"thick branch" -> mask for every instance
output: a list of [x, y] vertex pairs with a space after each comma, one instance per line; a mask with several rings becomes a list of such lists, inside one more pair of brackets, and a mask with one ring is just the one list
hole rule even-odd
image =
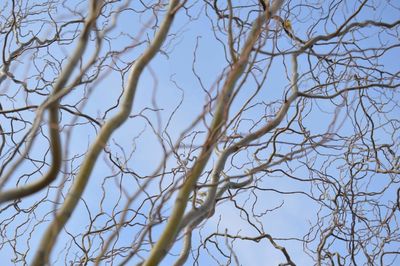
[[127, 85], [124, 91], [123, 99], [120, 110], [117, 114], [104, 124], [97, 137], [87, 153], [75, 181], [68, 194], [61, 208], [57, 213], [55, 218], [48, 228], [42, 240], [33, 262], [32, 265], [37, 266], [45, 265], [49, 260], [50, 253], [54, 245], [58, 235], [63, 227], [67, 222], [75, 209], [83, 192], [86, 187], [90, 175], [99, 155], [113, 132], [126, 121], [131, 111], [136, 90], [139, 78], [144, 68], [157, 53], [166, 38], [173, 21], [175, 13], [171, 12], [179, 2], [178, 0], [171, 0], [169, 10], [163, 22], [152, 43], [148, 48], [135, 63], [129, 77]]

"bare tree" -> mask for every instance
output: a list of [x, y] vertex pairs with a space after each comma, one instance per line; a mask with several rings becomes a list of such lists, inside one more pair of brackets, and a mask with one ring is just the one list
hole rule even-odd
[[[0, 87], [0, 256], [6, 265], [159, 265], [277, 265], [399, 265], [400, 261], [400, 105], [400, 19], [400, 6], [397, 0], [363, 1], [204, 0], [190, 1], [180, 0], [150, 1], [6, 0], [0, 11], [1, 56]], [[250, 249], [254, 249], [254, 261], [245, 258]]]

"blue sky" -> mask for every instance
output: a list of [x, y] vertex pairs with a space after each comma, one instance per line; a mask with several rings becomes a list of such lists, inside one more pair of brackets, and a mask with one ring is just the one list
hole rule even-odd
[[[167, 136], [176, 141], [181, 133], [203, 110], [208, 95], [201, 89], [212, 90], [211, 95], [216, 96], [216, 86], [220, 88], [227, 68], [223, 46], [215, 38], [209, 20], [200, 8], [204, 5], [198, 2], [190, 15], [199, 17], [191, 22], [183, 12], [177, 16], [171, 32], [176, 33], [163, 48], [169, 56], [158, 54], [141, 76], [131, 117], [126, 123], [113, 134], [108, 144], [113, 156], [122, 160], [124, 156], [122, 148], [129, 159], [126, 166], [141, 177], [151, 175], [163, 157], [163, 150], [152, 128], [163, 131], [170, 118], [170, 125], [162, 135], [164, 145], [168, 145]], [[99, 158], [83, 197], [85, 204], [80, 204], [66, 227], [66, 231], [76, 234], [87, 229], [89, 216], [85, 203], [92, 214], [103, 211], [94, 224], [101, 228], [109, 219], [110, 215], [122, 209], [126, 198], [120, 194], [118, 184], [131, 193], [138, 189], [137, 181], [130, 174], [122, 175], [111, 165], [107, 154], [103, 153]], [[238, 204], [251, 208], [255, 204], [258, 214], [284, 204], [280, 208], [258, 218], [265, 232], [277, 238], [296, 237], [301, 238], [309, 229], [309, 223], [314, 221], [319, 207], [303, 195], [281, 195], [256, 191], [245, 191], [237, 197]], [[275, 58], [261, 91], [252, 102], [255, 106], [245, 111], [238, 130], [243, 134], [260, 127], [269, 119], [281, 104], [268, 105], [277, 100], [281, 100], [290, 83], [286, 69], [290, 69], [290, 56]], [[93, 88], [80, 86], [63, 99], [63, 104], [75, 104], [88, 90], [93, 90], [82, 111], [96, 118], [104, 117], [106, 110], [113, 107], [121, 93], [128, 74], [122, 76], [117, 72], [112, 72]], [[195, 248], [198, 240], [216, 231], [223, 233], [226, 227], [230, 234], [242, 233], [248, 236], [256, 236], [257, 232], [242, 219], [243, 215], [229, 200], [219, 206], [214, 216], [201, 226], [193, 235]], [[334, 21], [319, 25], [309, 32], [310, 17], [317, 18], [329, 8], [325, 6], [311, 14], [303, 13], [295, 1], [290, 1], [280, 15], [290, 17], [294, 31], [304, 38], [306, 33], [313, 36], [330, 32], [343, 20], [342, 12], [338, 12]], [[103, 54], [109, 49], [118, 49], [136, 42], [132, 37], [140, 35], [141, 27], [152, 17], [150, 12], [135, 17], [132, 11], [125, 11], [117, 21], [118, 25], [109, 35], [118, 38], [105, 42]], [[242, 265], [276, 265], [284, 260], [283, 255], [273, 248], [266, 239], [257, 244], [236, 240], [234, 247]], [[77, 155], [70, 170], [76, 175], [87, 149], [99, 129], [88, 124], [85, 119], [78, 119], [79, 125], [72, 130], [70, 156]], [[335, 106], [327, 101], [313, 101], [311, 111], [304, 123], [312, 135], [325, 132], [331, 121]], [[289, 179], [278, 173], [260, 176], [259, 186], [287, 191], [309, 191], [317, 188]], [[377, 10], [363, 12], [354, 20], [381, 19], [388, 23], [398, 19], [399, 11], [393, 8], [384, 0]], [[264, 69], [248, 79], [232, 105], [232, 116], [257, 89], [255, 80], [261, 80]], [[313, 265], [311, 258], [303, 252], [302, 242], [294, 241], [277, 241], [286, 247], [296, 265]], [[14, 102], [3, 100], [5, 96], [18, 89], [17, 85], [7, 81], [8, 87], [0, 88], [1, 102], [5, 110], [26, 105], [26, 94], [21, 90], [16, 94]], [[71, 245], [70, 258], [74, 258], [74, 253], [80, 254], [79, 248], [71, 242], [67, 234], [63, 231], [52, 255], [53, 259], [59, 258], [56, 265], [64, 265], [65, 245]], [[146, 222], [140, 214], [134, 221], [139, 224], [123, 228], [117, 244], [122, 246], [129, 245], [142, 228], [140, 224]], [[229, 174], [243, 174], [243, 169], [255, 167], [256, 163], [251, 160], [251, 152], [240, 152], [233, 160], [234, 165], [246, 164], [242, 169], [226, 168]], [[144, 43], [115, 60], [118, 67], [127, 67], [148, 45]], [[223, 260], [209, 242], [209, 255], [205, 249], [200, 248], [200, 265], [216, 265], [211, 255]], [[396, 57], [399, 53], [398, 48], [383, 56], [383, 67], [393, 72], [399, 66]], [[160, 192], [159, 186], [166, 186], [173, 181], [172, 175], [167, 175], [162, 182], [158, 178], [146, 189], [150, 195], [157, 196]], [[306, 168], [307, 160], [289, 163], [297, 177], [305, 178], [309, 175]], [[202, 121], [196, 128], [198, 134], [187, 137], [196, 145], [202, 145], [207, 131]], [[31, 235], [22, 238], [28, 239], [33, 251], [45, 228], [46, 223], [37, 227]], [[68, 61], [68, 53], [75, 45], [71, 44], [64, 47], [52, 46], [48, 53], [54, 57], [63, 55]], [[40, 219], [47, 214], [46, 219], [51, 219], [52, 202], [46, 202], [36, 211], [37, 217], [28, 220]], [[141, 215], [147, 215], [151, 207], [150, 200], [140, 205], [143, 195], [130, 206], [134, 211], [140, 207]], [[47, 151], [47, 141], [43, 138], [35, 143], [33, 155], [39, 158]], [[340, 161], [333, 162], [328, 174], [335, 178], [345, 174], [348, 169], [339, 170]], [[354, 130], [351, 120], [347, 120], [338, 134], [351, 134]], [[305, 55], [299, 58], [299, 76], [308, 71]], [[398, 116], [398, 94], [391, 104], [395, 109], [387, 115], [393, 118]], [[6, 245], [0, 253], [6, 261], [13, 257], [10, 247]], [[15, 175], [36, 169], [29, 162], [25, 162]], [[323, 167], [326, 156], [313, 154], [315, 165]], [[283, 36], [279, 42], [280, 48], [290, 49], [293, 44]], [[66, 131], [73, 116], [63, 111], [63, 123]], [[368, 187], [373, 190], [379, 188], [381, 175], [377, 175]], [[280, 141], [300, 141], [302, 137], [293, 135], [281, 136]], [[173, 198], [163, 206], [162, 214], [168, 215], [174, 202]], [[360, 46], [376, 46], [377, 38], [358, 42]], [[393, 200], [394, 187], [381, 198], [382, 202]], [[301, 90], [312, 86], [312, 81], [305, 77], [300, 84]], [[54, 78], [54, 71], [49, 64], [44, 73], [45, 78]], [[46, 195], [45, 191], [21, 203], [28, 207], [40, 195]], [[34, 95], [28, 97], [32, 104], [40, 103], [44, 98]], [[28, 55], [26, 61], [15, 65], [13, 69], [31, 66]], [[35, 73], [36, 69], [28, 67], [28, 73], [15, 70], [21, 77], [28, 77], [30, 72]], [[152, 238], [156, 239], [164, 226], [156, 226]], [[163, 261], [161, 265], [170, 265], [177, 258], [172, 256]], [[388, 139], [388, 133], [377, 130], [381, 141]], [[150, 30], [138, 42], [152, 38], [154, 32]], [[382, 33], [380, 41], [393, 41], [393, 37]], [[167, 169], [175, 167], [176, 159], [172, 158], [167, 162]], [[188, 144], [180, 153], [183, 158], [191, 151]], [[207, 167], [212, 167], [218, 157], [214, 153]], [[269, 156], [270, 146], [259, 154], [265, 158]], [[34, 112], [26, 111], [24, 119], [33, 119]], [[94, 49], [91, 45], [85, 54], [85, 59], [89, 58]], [[194, 77], [192, 65], [201, 77], [201, 83]], [[45, 55], [34, 63], [45, 64], [47, 59]], [[180, 243], [172, 249], [172, 253], [179, 254], [180, 248]], [[157, 107], [151, 103], [155, 87]], [[338, 120], [345, 119], [348, 114], [342, 110]], [[25, 240], [17, 244], [21, 250], [25, 250]], [[55, 11], [55, 16], [61, 15], [64, 10], [60, 7]], [[60, 175], [53, 185], [60, 184], [64, 176]], [[107, 114], [106, 119], [111, 117], [117, 109], [112, 109]], [[161, 128], [157, 128], [157, 113], [161, 119]], [[50, 193], [53, 200], [58, 190], [53, 188]], [[289, 146], [280, 146], [280, 152], [288, 151]], [[267, 68], [267, 61], [258, 63], [260, 67]], [[296, 112], [292, 105], [288, 118]], [[162, 112], [156, 112], [148, 108], [161, 108]], [[218, 239], [227, 251], [223, 238]], [[193, 54], [196, 45], [196, 59], [194, 64]], [[320, 52], [326, 52], [328, 48], [318, 48]], [[226, 36], [219, 34], [219, 38], [226, 41]], [[28, 255], [28, 262], [33, 255], [32, 250]], [[146, 256], [147, 252], [143, 251], [138, 254]], [[2, 213], [2, 218], [12, 214]], [[32, 87], [35, 81], [28, 79]], [[103, 190], [107, 196], [103, 202]], [[27, 227], [32, 230], [34, 222]], [[211, 115], [205, 119], [210, 123]], [[254, 121], [260, 122], [253, 128]], [[322, 73], [320, 79], [327, 78]], [[1, 123], [5, 129], [9, 125]], [[271, 134], [261, 140], [266, 141]], [[283, 170], [291, 169], [283, 165]], [[64, 194], [69, 189], [65, 185]], [[193, 262], [191, 255], [188, 264]], [[289, 122], [285, 119], [282, 126]], [[63, 132], [63, 142], [66, 136]], [[24, 219], [22, 214], [18, 219]]]

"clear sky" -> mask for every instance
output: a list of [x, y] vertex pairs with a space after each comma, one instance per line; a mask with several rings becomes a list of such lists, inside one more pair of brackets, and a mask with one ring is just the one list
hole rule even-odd
[[[179, 139], [180, 135], [205, 108], [210, 96], [215, 97], [220, 90], [230, 68], [226, 60], [228, 56], [226, 34], [216, 31], [217, 26], [226, 27], [222, 20], [217, 20], [207, 1], [194, 1], [193, 7], [178, 13], [169, 36], [160, 53], [153, 59], [140, 78], [130, 119], [111, 136], [106, 151], [101, 154], [80, 203], [60, 236], [51, 256], [56, 265], [63, 265], [81, 256], [80, 244], [70, 240], [73, 235], [86, 246], [95, 246], [102, 241], [99, 234], [90, 239], [82, 237], [91, 222], [94, 231], [114, 224], [126, 201], [125, 191], [130, 195], [137, 191], [145, 178], [149, 178], [164, 158], [164, 148], [168, 149]], [[337, 113], [336, 133], [343, 139], [331, 141], [335, 151], [324, 148], [295, 160], [272, 167], [255, 175], [257, 189], [246, 189], [230, 200], [233, 190], [223, 195], [227, 198], [219, 204], [215, 214], [193, 232], [193, 250], [186, 265], [191, 265], [199, 255], [198, 265], [216, 265], [228, 261], [210, 240], [205, 247], [199, 243], [214, 232], [244, 235], [250, 237], [260, 235], [259, 230], [278, 239], [277, 243], [285, 247], [296, 265], [314, 265], [313, 257], [303, 252], [303, 235], [319, 237], [321, 233], [309, 228], [317, 222], [317, 217], [327, 225], [333, 218], [328, 209], [323, 209], [305, 194], [313, 195], [331, 207], [336, 192], [335, 181], [344, 187], [352, 173], [343, 155], [350, 142], [345, 138], [358, 134], [357, 123], [367, 132], [371, 125], [361, 111], [358, 92], [350, 92], [345, 100], [349, 108], [337, 108], [344, 101], [340, 97], [333, 100], [300, 100], [292, 105], [278, 129], [290, 125], [290, 130], [276, 137], [280, 144], [276, 152], [281, 155], [296, 149], [307, 133], [313, 136], [325, 133]], [[154, 37], [154, 12], [141, 12], [144, 8], [138, 1], [133, 1], [116, 20], [116, 27], [106, 35], [99, 57], [106, 59], [102, 62], [99, 82], [77, 87], [61, 101], [65, 107], [79, 107], [80, 111], [103, 123], [118, 111], [117, 103], [125, 85], [132, 65]], [[65, 181], [62, 198], [66, 193], [99, 129], [98, 125], [91, 124], [84, 117], [74, 121], [75, 116], [63, 110], [61, 120], [63, 144], [70, 144], [63, 170], [51, 187], [23, 201], [20, 206], [30, 207], [38, 198], [49, 195], [33, 213], [19, 214], [2, 233], [11, 240], [15, 231], [22, 235], [15, 248], [23, 252], [30, 248], [26, 260], [30, 261], [52, 214], [58, 192], [57, 186]], [[273, 59], [258, 54], [257, 62], [247, 78], [238, 80], [244, 82], [231, 106], [230, 120], [240, 111], [244, 103], [254, 95], [239, 119], [233, 121], [226, 134], [239, 133], [243, 135], [256, 131], [273, 118], [290, 90], [292, 64], [290, 55], [278, 56]], [[362, 66], [372, 66], [398, 75], [399, 48], [394, 48], [382, 55], [379, 63], [366, 58], [379, 52], [370, 48], [399, 44], [397, 25], [397, 38], [392, 31], [380, 31], [372, 26], [345, 36], [342, 41], [345, 45], [326, 44], [314, 47], [317, 53], [326, 54], [339, 63], [334, 68], [334, 73], [344, 78], [334, 87], [327, 86], [326, 93], [357, 83], [351, 77], [356, 73], [373, 83], [378, 71], [354, 67], [346, 55], [354, 49], [367, 49], [365, 53], [354, 52], [356, 62]], [[194, 163], [206, 136], [213, 114], [208, 114], [181, 143], [181, 147], [166, 163], [165, 177], [156, 176], [142, 195], [130, 206], [129, 218], [133, 218], [130, 224], [122, 228], [115, 246], [126, 247], [131, 245], [143, 229], [147, 215], [161, 202], [157, 195], [163, 195], [172, 184], [184, 176], [183, 172], [174, 174], [185, 159], [189, 169]], [[359, 4], [340, 1], [287, 1], [279, 15], [291, 21], [293, 30], [302, 40], [333, 32]], [[47, 49], [29, 52], [10, 68], [15, 76], [26, 81], [30, 87], [42, 87], [43, 92], [50, 92], [54, 81], [77, 44], [66, 39], [64, 45], [52, 45]], [[399, 116], [398, 93], [383, 94], [378, 89], [368, 94], [372, 99], [388, 103], [383, 108], [385, 115], [374, 111], [372, 101], [365, 101], [368, 110], [378, 119], [375, 139], [379, 144], [392, 143], [394, 151], [399, 152], [398, 129], [384, 129], [385, 121], [392, 121], [394, 128], [399, 124], [394, 120]], [[241, 265], [277, 265], [285, 261], [284, 256], [265, 239], [259, 242], [236, 240], [232, 244]], [[230, 175], [240, 175], [266, 161], [272, 152], [272, 134], [268, 134], [249, 147], [229, 159], [224, 172]], [[32, 15], [33, 22], [24, 27], [24, 32], [39, 32], [39, 36], [51, 36], [55, 32], [50, 23], [40, 28], [41, 20], [37, 18], [49, 19], [49, 14], [59, 22], [81, 17], [78, 13], [65, 10], [66, 5], [86, 15], [86, 1], [74, 1], [51, 7], [48, 14]], [[0, 101], [4, 110], [39, 104], [46, 98], [38, 93], [26, 93], [19, 84], [8, 79], [0, 85]], [[324, 64], [318, 64], [316, 57], [301, 55], [299, 59], [299, 89], [304, 92], [315, 86], [317, 80], [327, 83], [331, 81]], [[399, 19], [399, 8], [395, 9], [396, 1], [374, 1], [351, 21], [356, 22], [371, 20], [391, 23]], [[288, 38], [277, 23], [272, 22], [270, 30], [280, 32], [278, 40], [268, 39], [261, 50], [269, 52], [279, 52], [296, 49], [294, 42]], [[398, 176], [368, 173], [370, 177], [356, 184], [360, 191], [378, 191], [391, 182], [399, 182]], [[41, 176], [49, 165], [25, 161], [14, 175], [15, 179], [7, 184], [7, 188], [14, 187], [18, 176], [23, 175], [22, 183]], [[46, 116], [43, 123], [42, 134], [35, 143], [30, 154], [33, 158], [51, 158], [48, 152]], [[16, 142], [30, 128], [29, 123], [17, 121], [12, 125], [6, 117], [0, 115], [0, 121], [4, 131], [17, 129]], [[9, 264], [15, 257], [12, 240], [0, 250], [0, 257]], [[392, 205], [397, 186], [377, 196], [382, 205]], [[172, 265], [180, 251], [182, 243], [178, 242], [161, 265]], [[240, 1], [242, 8], [235, 11], [239, 17], [246, 18], [246, 10], [257, 1]], [[174, 203], [174, 194], [170, 200], [162, 204], [161, 214], [167, 217]], [[346, 244], [333, 241], [330, 247], [346, 254]], [[218, 160], [218, 153], [214, 152], [205, 169], [209, 172]], [[147, 255], [148, 245], [129, 262], [135, 263]], [[298, 179], [325, 178], [333, 183], [303, 182]], [[89, 60], [95, 49], [92, 41], [84, 55], [84, 62]], [[154, 227], [151, 238], [156, 241], [165, 226]], [[376, 209], [368, 205], [365, 209], [365, 218], [374, 217]], [[118, 55], [110, 56], [107, 52], [118, 51], [133, 44], [138, 45]], [[34, 109], [22, 113], [23, 120], [33, 121]], [[72, 24], [66, 31], [65, 36], [74, 37], [77, 25]], [[12, 208], [0, 214], [0, 220], [4, 221], [14, 213]], [[230, 254], [223, 236], [217, 239], [225, 253]], [[100, 17], [98, 23], [100, 28], [110, 23], [108, 17]], [[248, 16], [254, 19], [260, 12], [254, 8]], [[123, 175], [112, 162], [116, 162], [126, 171]], [[388, 245], [388, 250], [398, 250], [397, 243]], [[7, 149], [12, 149], [13, 141], [7, 138]], [[99, 250], [93, 247], [89, 255], [98, 254]], [[88, 77], [97, 71], [94, 67], [88, 71]], [[358, 229], [363, 230], [368, 226], [360, 222]], [[240, 44], [243, 45], [246, 34], [242, 34]], [[113, 14], [109, 6], [104, 14]], [[9, 12], [10, 0], [7, 6], [3, 13]], [[355, 159], [358, 153], [348, 151]], [[207, 171], [202, 177], [202, 181], [208, 178]], [[0, 161], [6, 160], [7, 156], [2, 154]], [[308, 248], [317, 249], [315, 242]], [[101, 234], [105, 239], [111, 232]], [[241, 208], [248, 210], [249, 218]], [[117, 257], [115, 264], [124, 258]], [[5, 41], [3, 32], [0, 43]], [[319, 74], [312, 78], [312, 71]], [[5, 15], [0, 25], [4, 25]]]

